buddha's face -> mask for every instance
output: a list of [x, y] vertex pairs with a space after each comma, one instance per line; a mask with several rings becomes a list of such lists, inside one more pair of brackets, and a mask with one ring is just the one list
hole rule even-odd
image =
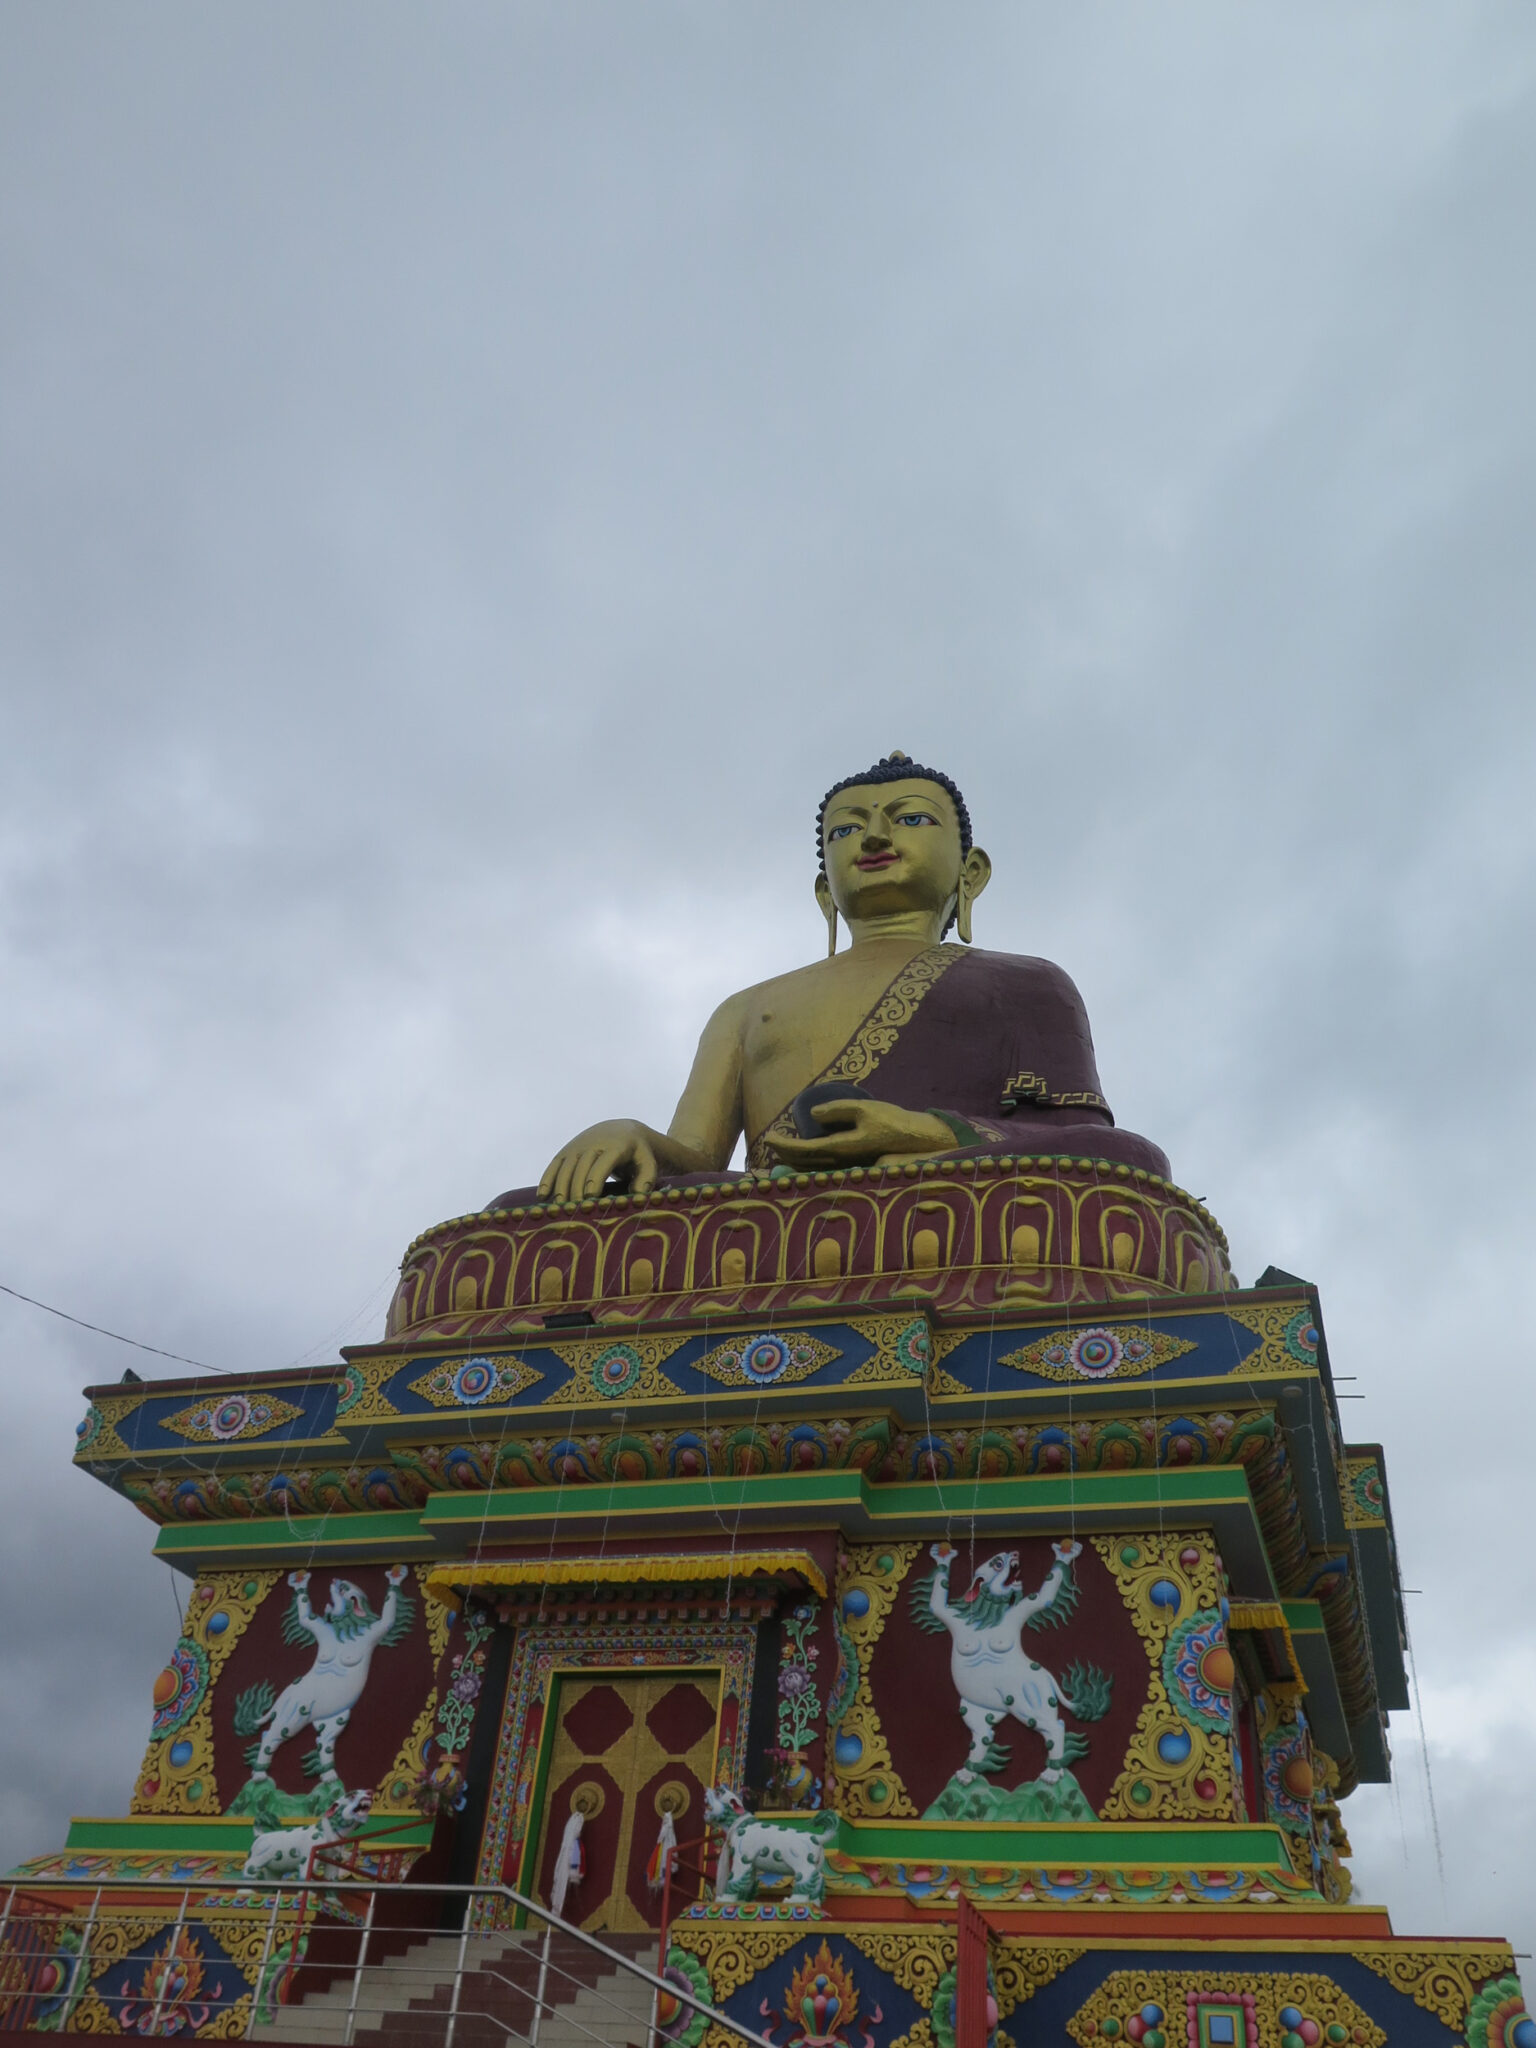
[[823, 821], [823, 847], [827, 881], [835, 908], [850, 922], [906, 909], [946, 915], [958, 891], [963, 859], [959, 822], [950, 795], [935, 783], [917, 780], [851, 786], [837, 793], [827, 806]]

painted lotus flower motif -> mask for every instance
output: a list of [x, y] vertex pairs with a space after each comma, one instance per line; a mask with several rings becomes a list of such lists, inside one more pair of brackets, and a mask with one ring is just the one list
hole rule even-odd
[[[776, 2027], [786, 2024], [793, 2031], [781, 2048], [853, 2048], [849, 2033], [859, 2019], [859, 1994], [852, 1971], [840, 1957], [833, 1954], [825, 1937], [814, 1957], [808, 1949], [792, 1975], [783, 2009], [775, 2012], [764, 1999], [759, 2006], [767, 2039], [773, 2040]], [[873, 2029], [883, 2018], [879, 2005], [863, 2026], [861, 2048], [873, 2048]]]
[[1165, 1649], [1163, 1663], [1164, 1684], [1179, 1714], [1211, 1733], [1224, 1735], [1230, 1730], [1234, 1666], [1223, 1620], [1219, 1610], [1199, 1610], [1176, 1626]]
[[170, 1734], [181, 1728], [191, 1717], [204, 1697], [209, 1679], [208, 1659], [202, 1647], [186, 1637], [178, 1642], [167, 1665], [156, 1680], [153, 1691], [152, 1739]]
[[124, 2001], [119, 2016], [122, 2031], [143, 2036], [194, 2034], [206, 2027], [223, 1992], [218, 1979], [205, 1987], [206, 1963], [193, 1931], [185, 1926], [174, 1929], [164, 1944], [149, 1959], [140, 1984], [138, 1999]]

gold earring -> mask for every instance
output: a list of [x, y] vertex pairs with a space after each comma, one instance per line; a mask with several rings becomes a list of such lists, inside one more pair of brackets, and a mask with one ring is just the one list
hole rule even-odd
[[827, 958], [833, 957], [837, 950], [837, 935], [838, 915], [836, 907], [828, 897], [821, 905], [827, 925], [828, 935]]
[[972, 942], [972, 925], [971, 921], [972, 895], [963, 874], [957, 890], [956, 923], [958, 935], [962, 942], [968, 945]]

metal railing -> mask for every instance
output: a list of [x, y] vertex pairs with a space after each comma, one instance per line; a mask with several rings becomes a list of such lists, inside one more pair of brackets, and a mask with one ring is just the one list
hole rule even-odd
[[[332, 2044], [350, 2048], [360, 2035], [442, 2048], [533, 2048], [591, 2042], [597, 2048], [661, 2048], [681, 2010], [704, 2016], [732, 2044], [774, 2048], [773, 2043], [698, 1996], [676, 1972], [666, 1977], [510, 1887], [381, 1882], [329, 1875], [322, 1867], [300, 1881], [230, 1879], [182, 1885], [155, 1878], [21, 1878], [5, 1881], [0, 1909], [0, 2030], [69, 2030], [75, 2009], [87, 1996], [106, 2007], [107, 2028], [92, 2008], [92, 2030], [189, 2036], [227, 2027], [230, 2008], [249, 1996], [248, 2041]], [[200, 1930], [220, 1941], [220, 1926], [232, 1942], [238, 1936], [247, 1961], [227, 1964], [199, 1948]], [[101, 1982], [118, 1973], [136, 1980], [108, 1993]]]

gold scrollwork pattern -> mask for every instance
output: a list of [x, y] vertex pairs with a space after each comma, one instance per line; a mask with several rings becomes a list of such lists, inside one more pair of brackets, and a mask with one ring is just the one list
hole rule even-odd
[[1033, 1944], [1015, 1944], [1005, 1940], [993, 1949], [993, 1978], [1000, 2017], [1005, 2017], [1083, 1957], [1087, 1950], [1080, 1948], [1047, 1948]]
[[1342, 2026], [1355, 2048], [1385, 2048], [1387, 2034], [1327, 1976], [1321, 1973], [1278, 1974], [1195, 1970], [1191, 1971], [1114, 1971], [1066, 2023], [1066, 2030], [1081, 2048], [1101, 2048], [1105, 2020], [1121, 2023], [1148, 2002], [1163, 2007], [1166, 2031], [1175, 2041], [1184, 2038], [1189, 1995], [1213, 2001], [1253, 1999], [1260, 2041], [1277, 2041], [1286, 2030], [1278, 2020], [1281, 2009], [1294, 2005], [1325, 2035], [1329, 2026]]
[[[965, 947], [953, 944], [931, 947], [920, 954], [894, 979], [836, 1058], [820, 1075], [817, 1081], [863, 1083], [876, 1069], [880, 1060], [896, 1043], [922, 1000], [945, 972], [965, 956]], [[766, 1170], [773, 1162], [771, 1140], [778, 1136], [792, 1136], [796, 1133], [790, 1104], [785, 1106], [759, 1133], [748, 1149], [748, 1165], [755, 1170]]]
[[713, 2001], [720, 2006], [759, 1972], [781, 1959], [790, 1949], [807, 1939], [809, 1931], [805, 1925], [782, 1924], [745, 1928], [734, 1925], [727, 1927], [685, 1921], [672, 1925], [669, 1940], [700, 1960], [708, 1972]]
[[[1221, 1591], [1217, 1557], [1207, 1532], [1093, 1537], [1094, 1547], [1114, 1577], [1121, 1597], [1149, 1653], [1148, 1690], [1120, 1773], [1099, 1815], [1105, 1820], [1228, 1819], [1235, 1816], [1230, 1723], [1220, 1734], [1205, 1726], [1187, 1705], [1170, 1699], [1164, 1675], [1165, 1657], [1176, 1631], [1201, 1615], [1218, 1615]], [[1213, 1694], [1230, 1704], [1230, 1668], [1224, 1689]]]
[[347, 1361], [340, 1376], [336, 1421], [349, 1427], [377, 1421], [395, 1419], [400, 1412], [383, 1392], [384, 1382], [399, 1370], [402, 1362], [398, 1357], [355, 1359]]
[[958, 1387], [950, 1375], [941, 1373], [937, 1363], [938, 1349], [930, 1322], [925, 1315], [911, 1310], [901, 1314], [859, 1320], [858, 1331], [875, 1345], [872, 1355], [847, 1376], [843, 1385], [922, 1385], [925, 1381], [933, 1392], [938, 1376]]
[[[173, 1918], [101, 1914], [90, 1926], [90, 1946], [84, 1969], [88, 1982], [66, 2021], [70, 2030], [81, 2034], [115, 2036], [131, 2031], [186, 2032], [203, 2039], [243, 2038], [250, 2023], [251, 1993], [249, 1989], [220, 2008], [196, 2028], [187, 2026], [178, 2005], [195, 2001], [208, 1972], [222, 1972], [225, 1958], [207, 1952], [203, 1937], [210, 1935], [249, 1987], [254, 1984], [270, 1932], [269, 1916], [244, 1913], [231, 1917], [217, 1908], [198, 1906], [193, 1924], [178, 1928]], [[164, 1960], [173, 1954], [183, 1967], [175, 1980], [179, 1990], [167, 1996], [164, 2024], [154, 2029], [124, 2027], [122, 2006], [151, 2007], [164, 1991]], [[97, 1988], [101, 1979], [147, 1944], [159, 1944], [142, 1963], [142, 1977], [109, 1999]], [[69, 1925], [86, 1930], [82, 1913], [69, 1915]]]
[[571, 1372], [571, 1377], [551, 1398], [551, 1405], [577, 1405], [596, 1400], [610, 1402], [679, 1396], [683, 1391], [660, 1370], [662, 1363], [681, 1347], [683, 1337], [658, 1338], [629, 1334], [618, 1336], [606, 1331], [582, 1342], [556, 1344], [551, 1348]]
[[[455, 1620], [455, 1608], [429, 1596], [423, 1600], [428, 1637], [428, 1647], [435, 1668], [448, 1646], [449, 1635]], [[426, 1597], [428, 1593], [428, 1581], [434, 1568], [429, 1565], [420, 1565], [413, 1568], [419, 1591]]]
[[939, 1981], [955, 1961], [955, 1937], [926, 1930], [872, 1928], [853, 1925], [839, 1929], [855, 1948], [921, 2004], [930, 2008]]
[[1351, 1955], [1454, 2031], [1462, 2030], [1477, 1990], [1490, 1979], [1514, 1971], [1513, 1950], [1504, 1944], [1485, 1947], [1421, 1947], [1395, 1943], [1390, 1945], [1351, 1947]]
[[926, 2015], [919, 2018], [910, 2029], [890, 2044], [890, 2048], [934, 2048], [934, 2037], [930, 2020]]
[[[914, 1542], [858, 1546], [843, 1552], [835, 1594], [835, 1625], [842, 1667], [833, 1686], [833, 1702], [847, 1698], [836, 1721], [828, 1786], [828, 1805], [845, 1815], [880, 1818], [915, 1815], [917, 1810], [893, 1764], [873, 1702], [869, 1677], [872, 1657], [907, 1571], [922, 1547]], [[854, 1741], [860, 1745], [856, 1755], [851, 1754]]]
[[126, 1458], [132, 1456], [130, 1447], [120, 1434], [120, 1424], [143, 1403], [141, 1394], [127, 1395], [100, 1394], [92, 1401], [79, 1431], [74, 1456], [75, 1462], [88, 1465], [100, 1458]]
[[1385, 1489], [1378, 1460], [1372, 1456], [1346, 1458], [1342, 1478], [1342, 1493], [1346, 1527], [1352, 1530], [1383, 1528], [1386, 1518]]
[[418, 1811], [411, 1792], [425, 1770], [425, 1750], [434, 1728], [439, 1696], [435, 1688], [421, 1708], [386, 1777], [381, 1791], [376, 1795], [372, 1810], [374, 1814], [400, 1816]]
[[1260, 1345], [1233, 1371], [1253, 1377], [1270, 1377], [1316, 1370], [1318, 1357], [1317, 1334], [1310, 1310], [1289, 1300], [1271, 1304], [1226, 1304], [1226, 1312], [1230, 1319], [1260, 1337]]
[[214, 1570], [202, 1574], [188, 1601], [184, 1631], [156, 1688], [156, 1713], [176, 1713], [176, 1695], [161, 1699], [161, 1682], [176, 1679], [190, 1691], [197, 1687], [195, 1707], [160, 1733], [152, 1732], [130, 1805], [130, 1813], [216, 1814], [220, 1809], [214, 1773], [212, 1703], [219, 1673], [265, 1595], [281, 1576], [276, 1570]]

